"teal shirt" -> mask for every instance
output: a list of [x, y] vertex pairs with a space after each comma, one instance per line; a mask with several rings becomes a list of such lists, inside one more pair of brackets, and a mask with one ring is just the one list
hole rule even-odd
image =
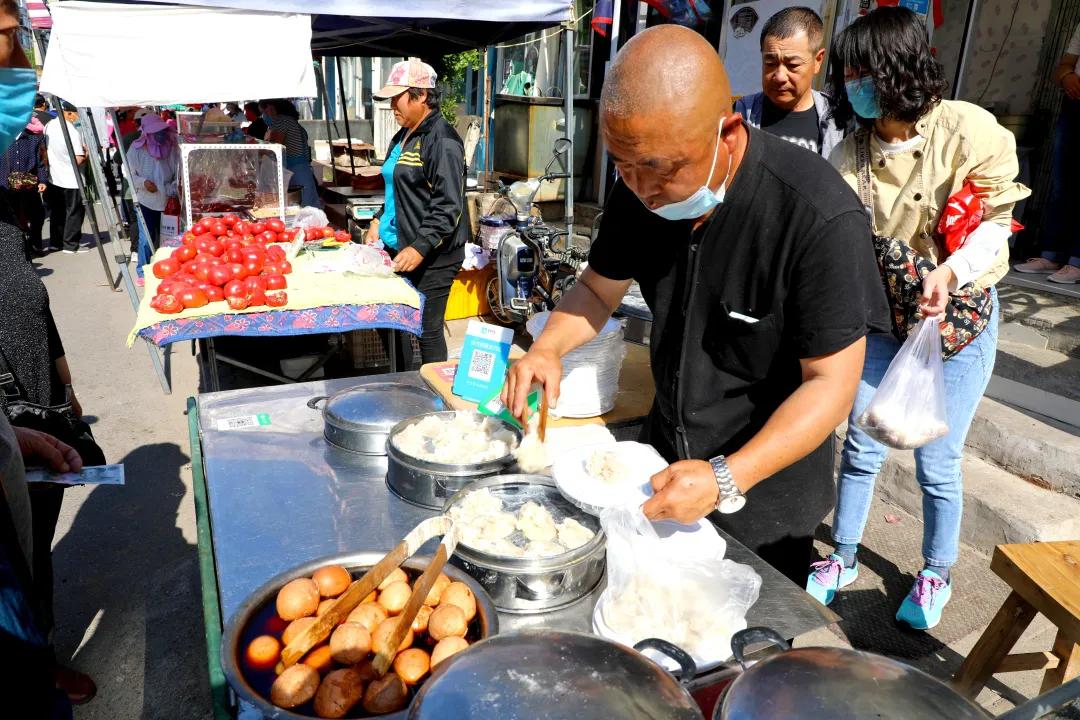
[[382, 165], [381, 173], [385, 183], [384, 206], [379, 227], [379, 238], [385, 245], [394, 250], [399, 250], [399, 241], [397, 233], [395, 197], [394, 192], [394, 172], [401, 153], [401, 143], [395, 145]]

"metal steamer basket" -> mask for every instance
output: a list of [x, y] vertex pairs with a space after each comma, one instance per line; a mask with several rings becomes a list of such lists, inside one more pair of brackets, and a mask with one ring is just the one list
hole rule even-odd
[[[499, 459], [473, 464], [450, 464], [427, 461], [405, 454], [396, 447], [394, 439], [404, 428], [430, 415], [451, 417], [463, 411], [446, 411], [419, 415], [400, 422], [391, 429], [385, 444], [385, 453], [388, 458], [387, 485], [394, 494], [407, 502], [432, 510], [442, 510], [448, 499], [456, 493], [477, 480], [499, 474], [514, 464], [513, 454], [508, 454]], [[522, 435], [521, 430], [503, 421], [494, 420], [514, 434], [517, 441], [521, 441]], [[477, 413], [472, 413], [478, 419], [492, 419]]]
[[335, 447], [359, 454], [380, 456], [386, 453], [387, 438], [392, 428], [404, 419], [423, 413], [442, 409], [445, 405], [432, 391], [412, 385], [392, 382], [371, 382], [347, 389], [330, 396], [317, 396], [307, 402], [309, 408], [316, 409], [319, 403], [325, 400], [322, 412], [324, 423], [324, 436], [327, 442]]
[[[275, 576], [249, 595], [226, 625], [222, 639], [221, 652], [222, 668], [228, 682], [239, 698], [254, 706], [263, 718], [302, 720], [315, 717], [275, 706], [249, 682], [242, 669], [242, 661], [247, 642], [259, 633], [247, 627], [258, 618], [268, 605], [273, 607], [278, 592], [288, 581], [300, 577], [309, 577], [318, 569], [327, 565], [340, 565], [347, 568], [355, 580], [384, 557], [385, 553], [378, 551], [349, 553], [312, 560]], [[478, 629], [479, 640], [498, 633], [498, 615], [488, 596], [477, 582], [460, 569], [447, 564], [442, 571], [453, 581], [465, 582], [473, 592], [477, 606], [477, 615], [473, 622]], [[432, 560], [429, 555], [416, 555], [404, 561], [400, 567], [418, 573], [426, 569]], [[407, 708], [397, 712], [378, 716], [394, 720], [403, 720], [407, 715]]]
[[489, 554], [460, 542], [451, 562], [461, 567], [481, 584], [498, 610], [513, 614], [535, 614], [559, 609], [577, 602], [592, 592], [603, 578], [606, 565], [605, 537], [596, 518], [582, 511], [563, 497], [550, 477], [539, 475], [512, 474], [493, 477], [477, 481], [458, 492], [446, 503], [444, 511], [448, 512], [470, 492], [486, 488], [502, 500], [510, 512], [531, 499], [550, 509], [558, 522], [570, 516], [596, 533], [585, 545], [557, 556], [540, 558], [515, 558]]

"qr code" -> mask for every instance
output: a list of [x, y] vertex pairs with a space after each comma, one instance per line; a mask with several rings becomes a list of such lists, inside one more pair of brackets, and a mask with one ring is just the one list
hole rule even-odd
[[492, 376], [494, 363], [496, 357], [494, 353], [478, 350], [474, 350], [470, 362], [468, 373], [469, 377], [480, 380], [485, 382], [490, 380]]
[[218, 420], [218, 430], [233, 430], [244, 429], [259, 426], [258, 418], [254, 416], [245, 416]]

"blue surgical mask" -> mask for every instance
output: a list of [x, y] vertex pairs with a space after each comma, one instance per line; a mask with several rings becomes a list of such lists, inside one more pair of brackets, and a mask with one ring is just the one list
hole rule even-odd
[[855, 113], [865, 119], [875, 119], [881, 117], [881, 111], [878, 101], [876, 89], [871, 76], [864, 76], [857, 79], [846, 81], [845, 86], [848, 99]]
[[718, 128], [717, 145], [708, 178], [704, 185], [686, 199], [658, 207], [649, 209], [664, 219], [672, 221], [696, 219], [703, 216], [721, 204], [725, 198], [727, 177], [730, 173], [732, 157], [729, 153], [729, 161], [728, 170], [718, 189], [714, 192], [709, 188], [715, 167], [719, 148], [723, 118], [721, 118], [720, 128]]
[[37, 89], [37, 80], [35, 71], [31, 68], [0, 68], [0, 141], [0, 153], [5, 152], [28, 123], [33, 109], [33, 102]]
[[271, 122], [271, 116], [265, 112], [261, 114], [261, 119], [265, 122], [263, 123], [270, 124]]

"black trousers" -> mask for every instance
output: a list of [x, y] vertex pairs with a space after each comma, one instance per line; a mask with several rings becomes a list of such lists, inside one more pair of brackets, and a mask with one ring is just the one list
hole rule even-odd
[[45, 219], [45, 210], [41, 197], [36, 188], [30, 190], [12, 191], [8, 194], [12, 207], [19, 225], [25, 234], [27, 256], [30, 257], [31, 251], [42, 251], [42, 232]]
[[49, 184], [47, 194], [50, 216], [50, 241], [54, 247], [62, 245], [63, 249], [73, 251], [78, 249], [82, 235], [82, 226], [85, 216], [85, 208], [82, 202], [78, 189], [64, 188]]
[[33, 587], [40, 606], [42, 630], [50, 640], [55, 624], [53, 605], [54, 583], [52, 556], [52, 545], [64, 496], [65, 487], [46, 483], [31, 483], [28, 488], [32, 513], [33, 561]]
[[[422, 363], [442, 362], [447, 359], [448, 353], [444, 332], [445, 312], [452, 284], [460, 268], [459, 264], [450, 264], [440, 267], [429, 267], [419, 269], [405, 276], [425, 298], [422, 320], [422, 333], [419, 340]], [[412, 369], [414, 360], [411, 338], [407, 333], [400, 333], [396, 350], [399, 370], [404, 371]], [[386, 338], [389, 334], [384, 334], [384, 345], [387, 345]]]

